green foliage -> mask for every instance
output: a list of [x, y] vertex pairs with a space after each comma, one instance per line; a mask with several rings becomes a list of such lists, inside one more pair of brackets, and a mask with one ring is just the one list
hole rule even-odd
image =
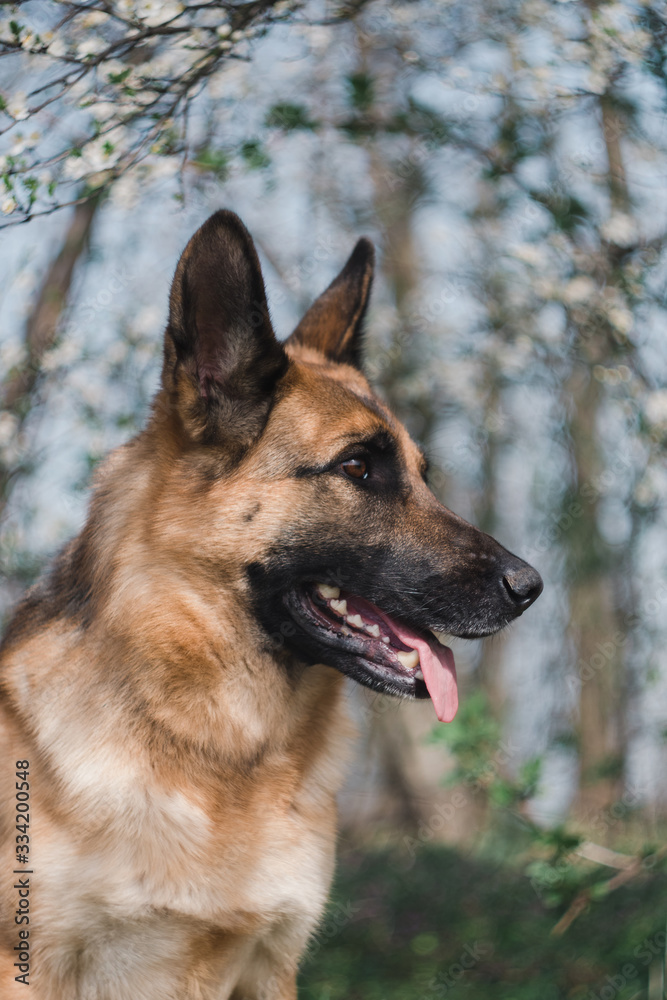
[[36, 199], [39, 186], [39, 180], [35, 177], [29, 176], [23, 178], [22, 181], [23, 186], [28, 193], [28, 203], [29, 207], [33, 205]]
[[588, 777], [597, 780], [607, 778], [617, 779], [623, 777], [625, 762], [621, 756], [612, 754], [607, 756], [598, 762], [595, 768]]
[[314, 130], [318, 128], [319, 122], [311, 118], [305, 106], [287, 102], [279, 102], [272, 106], [267, 115], [265, 121], [266, 126], [272, 128], [279, 128], [285, 131], [299, 130]]
[[222, 149], [211, 147], [206, 147], [199, 150], [193, 161], [193, 166], [213, 175], [219, 180], [224, 181], [228, 175], [230, 158], [228, 152]]
[[[536, 757], [521, 764], [511, 760], [511, 743], [506, 751], [500, 738], [500, 728], [482, 694], [478, 692], [465, 701], [454, 723], [436, 729], [432, 740], [446, 745], [457, 760], [451, 781], [470, 786], [492, 807], [487, 813], [487, 827], [482, 845], [483, 854], [488, 857], [501, 857], [508, 871], [522, 871], [545, 911], [559, 909], [565, 913], [564, 930], [586, 909], [603, 922], [606, 917], [603, 907], [614, 888], [613, 871], [606, 867], [607, 857], [593, 845], [579, 851], [583, 837], [566, 826], [543, 830], [529, 819], [523, 804], [537, 793], [542, 762]], [[628, 864], [642, 865], [633, 877], [653, 878], [657, 870], [664, 877], [665, 861], [662, 853], [650, 845], [634, 855], [625, 855]], [[598, 817], [605, 830], [609, 829], [609, 818], [616, 814], [612, 808]], [[623, 804], [622, 816], [627, 814], [627, 807]], [[611, 774], [618, 776], [618, 767]]]
[[[424, 847], [415, 860], [395, 850], [343, 852], [330, 907], [302, 965], [299, 996], [304, 1000], [430, 1000], [451, 996], [477, 1000], [596, 1000], [611, 978], [619, 976], [614, 1000], [626, 1000], [647, 986], [649, 964], [664, 955], [664, 901], [667, 890], [667, 877], [663, 872], [619, 889], [579, 916], [576, 925], [563, 935], [551, 934], [559, 914], [545, 905], [528, 878], [510, 866], [497, 866], [448, 848]], [[603, 897], [606, 890], [595, 887], [591, 894]]]
[[437, 148], [446, 142], [452, 135], [451, 128], [444, 118], [439, 114], [413, 98], [409, 96], [407, 110], [397, 112], [388, 122], [387, 131], [391, 133], [411, 135], [423, 139], [432, 148]]
[[535, 837], [536, 841], [551, 849], [557, 857], [559, 857], [570, 852], [576, 848], [581, 841], [581, 837], [568, 831], [564, 826], [557, 826], [540, 831], [536, 831]]
[[445, 744], [456, 759], [456, 765], [448, 780], [449, 784], [464, 784], [486, 794], [493, 805], [508, 808], [534, 795], [540, 777], [540, 759], [534, 758], [521, 764], [515, 776], [510, 775], [512, 749], [504, 746], [498, 721], [493, 717], [484, 693], [478, 690], [465, 699], [452, 723], [435, 729], [431, 737], [432, 742]]
[[106, 75], [110, 83], [116, 84], [120, 84], [124, 83], [129, 76], [132, 70], [132, 67], [128, 67], [119, 72], [110, 72]]
[[262, 169], [269, 166], [271, 161], [260, 140], [254, 139], [243, 143], [240, 150], [243, 159], [248, 167], [252, 170]]
[[375, 100], [375, 87], [373, 79], [368, 73], [360, 72], [351, 74], [347, 78], [349, 101], [352, 107], [359, 111], [364, 112], [368, 111], [372, 106]]
[[577, 197], [570, 193], [566, 195], [550, 190], [546, 192], [533, 189], [530, 193], [532, 198], [549, 212], [556, 227], [564, 233], [571, 235], [588, 218], [588, 211], [586, 207]]
[[355, 115], [338, 124], [339, 131], [354, 140], [360, 140], [375, 136], [379, 130], [377, 124], [369, 118], [362, 115]]
[[[104, 150], [106, 185], [140, 164], [144, 175], [150, 172], [157, 156], [182, 158], [171, 167], [183, 177], [182, 163], [193, 162], [186, 119], [194, 102], [206, 103], [205, 84], [237, 56], [246, 59], [249, 39], [262, 37], [274, 23], [290, 22], [302, 0], [264, 0], [259, 4], [212, 0], [204, 5], [130, 4], [123, 16], [98, 6], [66, 0], [58, 5], [13, 5], [26, 15], [26, 24], [8, 20], [0, 24], [0, 55], [15, 61], [7, 70], [13, 88], [6, 95], [5, 109], [12, 119], [3, 132], [11, 141], [22, 137], [8, 135], [18, 122], [29, 121], [30, 133], [23, 157], [6, 172], [40, 177], [40, 188], [36, 193], [18, 183], [11, 198], [5, 198], [0, 206], [0, 225], [10, 225], [51, 212], [71, 200], [71, 180], [78, 181], [83, 192], [98, 188], [100, 136], [111, 135], [113, 144]], [[258, 139], [248, 141], [242, 154], [250, 169], [260, 169], [270, 162]], [[49, 90], [49, 99], [31, 101], [28, 90], [17, 83], [26, 76], [18, 62], [29, 58], [35, 94]], [[50, 114], [58, 121], [70, 113], [88, 110], [92, 113], [80, 115], [76, 129], [51, 127]], [[287, 127], [315, 127], [314, 123], [292, 112], [286, 119]], [[76, 168], [72, 163], [71, 137], [75, 132], [82, 157]], [[47, 131], [49, 135], [48, 151], [39, 139]], [[177, 47], [176, 67], [172, 56]], [[6, 145], [0, 155], [6, 158]]]
[[434, 729], [431, 738], [433, 742], [445, 744], [456, 758], [460, 769], [457, 773], [465, 776], [476, 768], [479, 760], [486, 760], [500, 737], [500, 726], [490, 713], [487, 700], [483, 692], [478, 689], [463, 701], [454, 720], [446, 726], [440, 726]]

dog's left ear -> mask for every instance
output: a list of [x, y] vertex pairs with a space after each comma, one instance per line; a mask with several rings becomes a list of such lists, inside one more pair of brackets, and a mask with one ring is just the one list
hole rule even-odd
[[374, 271], [374, 247], [368, 239], [362, 238], [358, 242], [344, 268], [322, 295], [312, 305], [288, 340], [286, 344], [302, 345], [318, 350], [331, 360], [360, 366], [362, 341], [363, 322], [369, 299]]
[[187, 432], [194, 441], [219, 445], [232, 457], [239, 457], [261, 433], [269, 413], [277, 380], [286, 372], [289, 362], [284, 350], [275, 337], [270, 320], [260, 265], [252, 239], [239, 217], [229, 211], [219, 211], [209, 218], [190, 240], [179, 261], [171, 289], [169, 322], [165, 337], [163, 385]]

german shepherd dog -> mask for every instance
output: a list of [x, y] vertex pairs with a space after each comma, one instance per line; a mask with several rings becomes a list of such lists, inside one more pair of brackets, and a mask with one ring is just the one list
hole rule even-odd
[[369, 386], [360, 367], [362, 325], [372, 282], [373, 247], [362, 238], [342, 271], [283, 344], [273, 335], [256, 248], [237, 215], [220, 210], [191, 238], [174, 273], [161, 383], [146, 430], [112, 454], [99, 470], [86, 525], [20, 605], [0, 648], [2, 890], [0, 897], [0, 994], [4, 1000], [30, 995], [37, 1000], [295, 1000], [298, 961], [322, 914], [332, 876], [340, 763], [348, 736], [342, 696], [344, 674], [380, 693], [431, 699], [440, 720], [451, 720], [458, 706], [453, 656], [433, 632], [476, 638], [493, 633], [518, 617], [538, 597], [543, 583], [535, 570], [439, 503], [425, 483], [425, 456]]

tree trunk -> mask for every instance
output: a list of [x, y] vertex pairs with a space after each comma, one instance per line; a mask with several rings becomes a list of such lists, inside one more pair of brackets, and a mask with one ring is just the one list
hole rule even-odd
[[577, 480], [577, 501], [582, 512], [569, 531], [571, 578], [570, 600], [571, 604], [570, 627], [577, 651], [577, 673], [580, 685], [578, 729], [579, 785], [573, 811], [584, 823], [594, 821], [603, 810], [619, 798], [625, 751], [619, 719], [622, 709], [623, 647], [612, 641], [620, 627], [615, 608], [611, 558], [598, 526], [598, 486], [604, 467], [596, 439], [596, 421], [601, 395], [600, 384], [581, 366], [571, 378], [569, 388], [574, 405], [570, 429]]
[[[27, 320], [24, 337], [25, 359], [0, 385], [1, 410], [10, 413], [16, 421], [16, 433], [20, 434], [32, 410], [44, 355], [57, 342], [59, 322], [66, 305], [76, 265], [88, 245], [90, 233], [100, 198], [92, 198], [74, 208], [64, 240], [58, 253], [51, 263], [44, 278], [33, 309]], [[0, 519], [7, 504], [13, 480], [22, 469], [0, 463]]]
[[[419, 265], [413, 233], [413, 216], [420, 173], [409, 153], [395, 163], [381, 142], [371, 137], [366, 142], [373, 185], [374, 214], [382, 227], [381, 265], [394, 300], [396, 320], [388, 350], [383, 353], [379, 374], [373, 379], [399, 417], [407, 422], [413, 434], [425, 442], [432, 431], [435, 415], [432, 399], [424, 398], [406, 400], [401, 390], [407, 374], [423, 363], [419, 353], [419, 331], [412, 328], [412, 307], [419, 280]], [[365, 711], [367, 728], [366, 753], [376, 764], [372, 779], [374, 787], [366, 793], [380, 815], [373, 818], [415, 837], [427, 827], [436, 801], [446, 794], [440, 782], [447, 766], [441, 751], [427, 745], [427, 737], [436, 722], [430, 702], [403, 706], [399, 712], [386, 699], [371, 698], [371, 712]], [[399, 55], [392, 70], [385, 51], [379, 65], [374, 64], [375, 49], [367, 49], [367, 37], [360, 31], [358, 72], [373, 76], [377, 90], [391, 92], [395, 69], [400, 70]], [[367, 119], [379, 124], [392, 105], [379, 95], [374, 104], [364, 112]], [[369, 699], [360, 691], [359, 698], [362, 705]]]
[[[581, 337], [586, 368], [575, 371], [569, 386], [574, 406], [571, 433], [580, 503], [583, 511], [575, 538], [579, 550], [571, 553], [574, 573], [571, 595], [571, 628], [578, 653], [577, 665], [580, 683], [578, 734], [579, 758], [579, 785], [573, 811], [583, 820], [592, 819], [621, 796], [626, 752], [626, 698], [625, 635], [621, 645], [613, 640], [622, 630], [615, 598], [614, 573], [618, 571], [618, 557], [612, 558], [598, 527], [599, 476], [604, 470], [596, 435], [596, 423], [601, 401], [601, 385], [592, 375], [594, 365], [608, 360], [611, 342], [604, 327], [597, 336]], [[599, 101], [602, 130], [608, 161], [607, 183], [612, 211], [630, 214], [631, 206], [621, 146], [623, 122], [611, 93], [604, 93]], [[614, 261], [609, 257], [604, 262], [599, 282], [614, 285]]]

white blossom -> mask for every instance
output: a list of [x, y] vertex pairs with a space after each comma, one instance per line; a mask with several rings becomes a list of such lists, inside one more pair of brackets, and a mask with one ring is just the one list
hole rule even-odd
[[116, 340], [106, 352], [106, 361], [111, 365], [115, 365], [122, 364], [127, 358], [129, 351], [129, 344], [123, 340]]
[[157, 160], [150, 165], [151, 175], [155, 179], [172, 177], [177, 173], [180, 168], [180, 159], [175, 156], [160, 155]]
[[96, 139], [87, 143], [79, 156], [72, 155], [67, 158], [64, 169], [64, 173], [67, 178], [73, 180], [79, 180], [90, 175], [106, 170], [116, 162], [118, 155], [118, 151], [115, 145], [112, 150], [109, 145], [110, 141], [108, 137], [101, 136]]
[[120, 176], [111, 189], [111, 197], [114, 204], [126, 211], [133, 209], [136, 205], [142, 193], [137, 171], [128, 171]]
[[118, 106], [110, 101], [98, 101], [88, 106], [88, 110], [92, 113], [96, 120], [103, 122], [110, 121], [117, 113]]
[[10, 154], [15, 157], [34, 147], [37, 142], [30, 136], [28, 136], [22, 133], [17, 133], [12, 136], [12, 141], [10, 149]]
[[183, 4], [169, 0], [142, 0], [137, 4], [136, 13], [147, 26], [152, 27], [162, 25], [182, 13], [185, 8]]
[[96, 55], [104, 51], [107, 47], [106, 42], [101, 38], [93, 36], [85, 40], [77, 49], [77, 56], [81, 59]]
[[0, 348], [0, 367], [6, 373], [24, 361], [26, 352], [24, 344], [15, 340], [10, 340]]
[[616, 306], [613, 306], [605, 311], [609, 321], [621, 334], [626, 335], [632, 330], [634, 323], [632, 314], [628, 309]]
[[131, 0], [115, 0], [114, 6], [119, 14], [126, 17], [132, 17], [136, 16], [136, 4]]
[[618, 212], [613, 214], [600, 228], [601, 235], [609, 241], [621, 246], [627, 246], [634, 242], [637, 238], [637, 226], [633, 217], [626, 213], [622, 213]]
[[15, 415], [7, 411], [0, 412], [0, 448], [6, 448], [13, 440], [18, 430], [19, 422]]
[[547, 257], [544, 249], [534, 244], [520, 244], [511, 249], [512, 256], [521, 261], [535, 267], [544, 267], [547, 262]]
[[80, 353], [79, 349], [71, 339], [64, 339], [60, 343], [50, 350], [46, 352], [42, 360], [42, 366], [45, 371], [54, 371], [60, 368], [67, 368], [80, 359]]
[[588, 89], [593, 93], [600, 95], [604, 93], [608, 88], [609, 83], [608, 78], [604, 73], [598, 70], [592, 70], [588, 76], [587, 85]]
[[27, 96], [25, 92], [15, 91], [7, 102], [6, 109], [9, 115], [16, 121], [24, 120], [29, 117], [29, 111], [27, 103]]
[[66, 56], [68, 52], [68, 47], [64, 39], [60, 36], [56, 36], [48, 45], [48, 53], [55, 58], [62, 58]]
[[159, 328], [163, 318], [161, 310], [155, 305], [150, 304], [141, 308], [137, 314], [132, 325], [132, 331], [137, 340], [153, 336], [156, 329]]
[[661, 389], [654, 392], [649, 395], [645, 405], [645, 413], [648, 423], [655, 427], [667, 428], [667, 389]]
[[569, 305], [584, 303], [589, 301], [596, 295], [596, 286], [592, 279], [584, 275], [578, 275], [569, 282], [563, 291], [562, 296], [564, 302]]
[[129, 67], [119, 59], [110, 59], [104, 61], [104, 72], [107, 77], [117, 76], [124, 72]]
[[96, 27], [102, 24], [107, 24], [109, 16], [106, 11], [98, 10], [92, 11], [84, 17], [81, 23], [85, 28]]

